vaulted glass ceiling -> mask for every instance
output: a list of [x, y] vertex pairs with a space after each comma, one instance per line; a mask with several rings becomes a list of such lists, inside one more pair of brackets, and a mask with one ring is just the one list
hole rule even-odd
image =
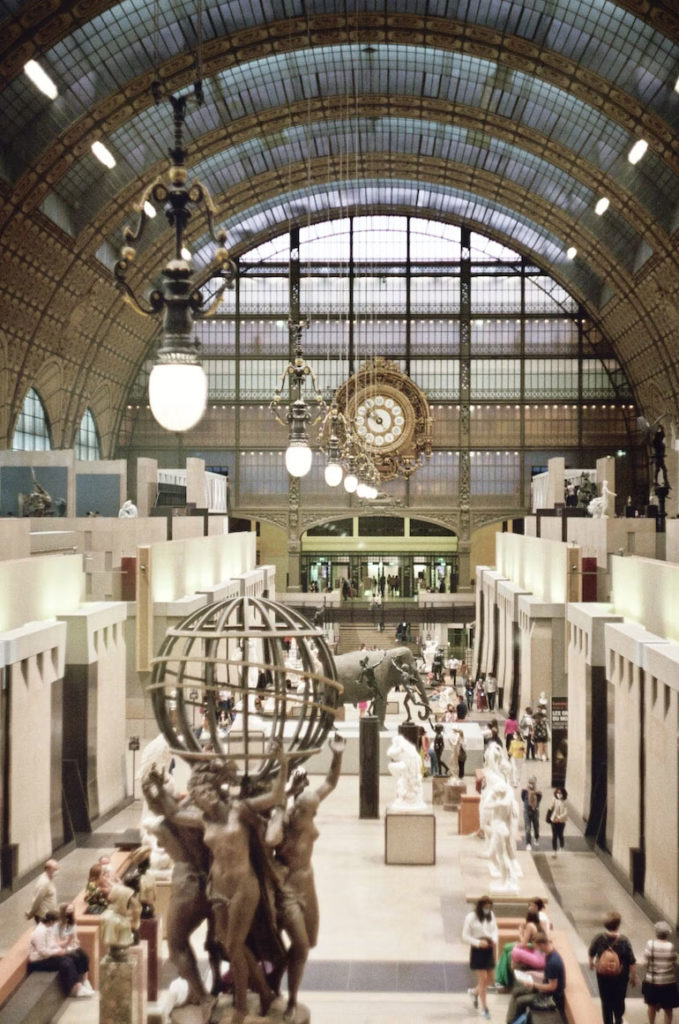
[[[95, 17], [63, 0], [47, 9], [36, 0], [18, 5], [6, 1], [2, 32], [0, 134], [6, 144], [0, 172], [28, 209], [37, 204], [89, 252], [116, 249], [133, 200], [165, 168], [171, 131], [169, 106], [153, 107], [149, 85], [156, 73], [171, 91], [187, 88], [202, 69], [206, 102], [186, 118], [192, 170], [222, 201], [223, 218], [236, 248], [275, 234], [294, 220], [340, 216], [350, 208], [417, 210], [450, 221], [467, 218], [540, 260], [590, 304], [626, 284], [649, 257], [671, 247], [679, 196], [679, 95], [673, 89], [679, 72], [679, 23], [665, 3], [654, 4], [646, 20], [635, 12], [633, 0], [396, 0], [378, 9], [371, 0], [279, 0], [97, 3]], [[36, 55], [60, 89], [56, 100], [50, 103], [20, 72], [27, 57]], [[147, 277], [154, 275], [163, 227], [160, 216], [141, 261], [148, 260]], [[118, 160], [114, 170], [106, 172], [89, 151], [93, 140], [103, 140]], [[643, 135], [650, 151], [637, 167], [626, 160], [633, 142]], [[612, 204], [604, 216], [594, 214], [595, 202], [605, 194]], [[571, 244], [580, 250], [575, 264], [563, 257]], [[198, 231], [191, 245], [200, 253], [204, 242]]]

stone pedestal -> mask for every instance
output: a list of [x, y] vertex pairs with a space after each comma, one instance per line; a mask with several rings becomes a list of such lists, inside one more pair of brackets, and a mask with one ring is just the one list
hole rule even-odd
[[359, 722], [360, 805], [359, 814], [360, 819], [379, 819], [379, 722], [376, 716], [364, 716]]
[[[194, 1006], [184, 1006], [173, 1009], [169, 1018], [172, 1024], [220, 1024], [230, 1024], [234, 1012], [230, 996], [221, 996], [213, 1004], [202, 1007]], [[287, 999], [278, 997], [272, 1005], [264, 1019], [271, 1024], [285, 1024], [284, 1013]], [[308, 1007], [303, 1004], [298, 1004], [295, 1013], [295, 1024], [310, 1024], [311, 1017]], [[248, 1014], [259, 1020], [259, 999], [253, 993], [249, 993], [247, 1003]]]
[[467, 788], [466, 783], [456, 778], [450, 778], [447, 782], [444, 788], [443, 809], [446, 811], [452, 811], [457, 810], [460, 806], [462, 796], [466, 794]]
[[432, 776], [432, 803], [436, 806], [443, 806], [445, 803], [445, 791], [448, 780], [446, 776]]
[[143, 949], [139, 946], [130, 948], [128, 959], [124, 961], [115, 961], [108, 953], [102, 960], [100, 966], [100, 985], [99, 1024], [146, 1024], [146, 1010], [145, 976], [146, 968], [146, 948], [145, 943]]
[[140, 923], [140, 938], [147, 943], [148, 953], [147, 978], [147, 996], [150, 1001], [156, 1001], [158, 997], [158, 987], [159, 973], [161, 964], [160, 949], [162, 938], [162, 927], [159, 919], [156, 917], [148, 919], [142, 919]]
[[385, 863], [395, 865], [432, 865], [436, 863], [436, 820], [433, 813], [388, 812], [385, 817]]
[[460, 835], [474, 834], [480, 829], [480, 818], [479, 811], [480, 797], [478, 793], [468, 794], [465, 793], [461, 795], [459, 810], [459, 826], [458, 830]]

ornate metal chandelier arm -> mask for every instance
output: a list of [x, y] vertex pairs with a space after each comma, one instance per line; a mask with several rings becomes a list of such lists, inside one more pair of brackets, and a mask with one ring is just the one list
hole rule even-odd
[[157, 307], [152, 304], [146, 305], [139, 300], [129, 285], [126, 279], [126, 275], [131, 259], [122, 258], [114, 265], [114, 274], [116, 282], [116, 286], [124, 293], [125, 300], [139, 313], [146, 316], [155, 315], [158, 311]]

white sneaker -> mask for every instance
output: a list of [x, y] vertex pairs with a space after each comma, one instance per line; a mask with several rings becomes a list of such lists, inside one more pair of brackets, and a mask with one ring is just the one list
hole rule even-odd
[[85, 988], [85, 987], [82, 983], [74, 994], [74, 998], [92, 998], [93, 994], [93, 990]]
[[532, 851], [532, 847], [530, 843], [526, 843], [525, 849], [528, 851]]
[[82, 987], [91, 992], [94, 992], [94, 990], [89, 980], [89, 979], [81, 983]]
[[539, 849], [539, 840], [536, 839], [533, 845], [535, 849]]

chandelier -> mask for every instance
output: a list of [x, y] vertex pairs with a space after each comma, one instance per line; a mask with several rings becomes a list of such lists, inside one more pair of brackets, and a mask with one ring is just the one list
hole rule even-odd
[[[152, 414], [159, 424], [169, 431], [182, 432], [194, 427], [203, 416], [207, 405], [208, 382], [199, 358], [200, 342], [192, 336], [194, 320], [206, 315], [206, 299], [195, 283], [185, 236], [193, 213], [204, 208], [211, 238], [217, 245], [208, 275], [223, 277], [222, 289], [233, 286], [238, 269], [225, 248], [226, 230], [215, 231], [216, 209], [208, 189], [197, 180], [187, 185], [186, 149], [184, 145], [184, 128], [187, 104], [192, 97], [199, 106], [203, 101], [202, 81], [197, 80], [192, 93], [169, 97], [173, 112], [174, 134], [168, 185], [158, 179], [145, 190], [135, 209], [139, 219], [136, 228], [125, 226], [124, 241], [114, 272], [117, 285], [137, 311], [147, 316], [162, 316], [157, 358], [149, 379], [149, 401]], [[162, 271], [160, 286], [152, 289], [146, 299], [139, 298], [128, 283], [127, 274], [136, 255], [136, 248], [149, 222], [156, 214], [154, 202], [162, 205], [169, 225], [174, 233], [174, 247]], [[157, 105], [161, 98], [160, 82], [151, 84], [154, 99]]]
[[[288, 319], [290, 347], [294, 349], [294, 358], [283, 371], [280, 382], [274, 393], [270, 408], [279, 422], [289, 428], [288, 446], [285, 453], [286, 469], [291, 476], [301, 478], [309, 473], [312, 463], [312, 452], [309, 441], [308, 425], [312, 420], [310, 406], [322, 407], [324, 403], [314, 372], [303, 356], [301, 340], [303, 330], [309, 326], [309, 321], [305, 319], [296, 320]], [[303, 397], [303, 391], [308, 380], [312, 390], [308, 404]], [[282, 396], [287, 382], [288, 386], [287, 404]]]

